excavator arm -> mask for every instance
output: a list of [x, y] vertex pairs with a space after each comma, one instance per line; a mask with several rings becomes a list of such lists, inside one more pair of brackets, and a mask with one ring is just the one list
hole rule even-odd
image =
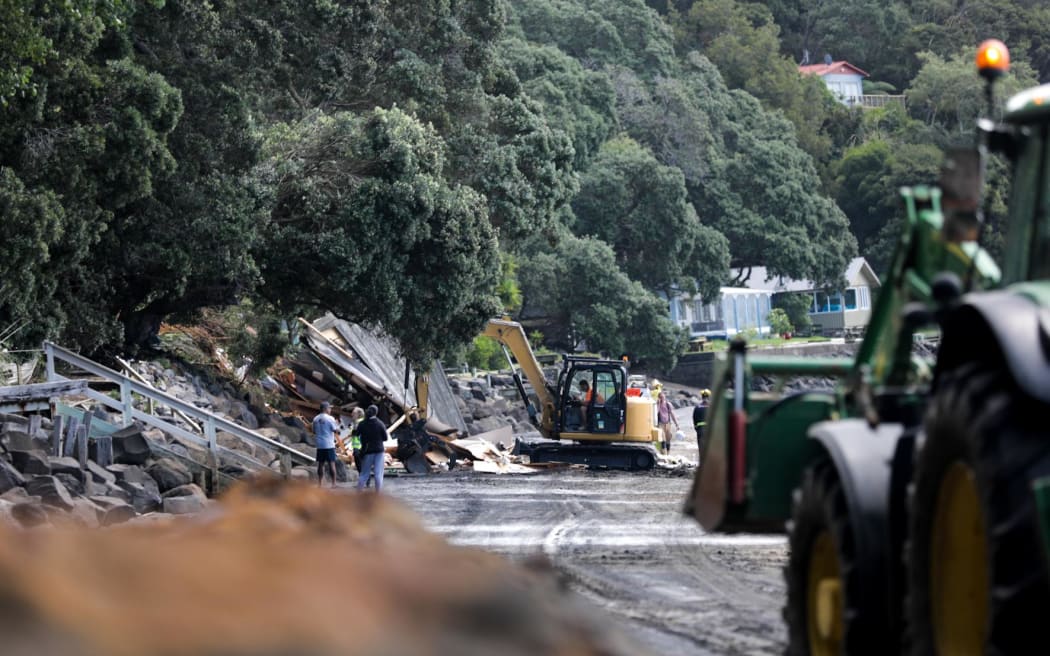
[[[533, 421], [544, 436], [549, 437], [553, 431], [555, 410], [555, 396], [543, 374], [541, 366], [534, 354], [523, 328], [519, 323], [507, 320], [491, 319], [486, 326], [483, 335], [493, 339], [510, 351], [524, 372], [540, 402], [539, 417], [535, 416], [534, 409], [530, 409]], [[523, 394], [523, 388], [515, 372], [519, 389]]]

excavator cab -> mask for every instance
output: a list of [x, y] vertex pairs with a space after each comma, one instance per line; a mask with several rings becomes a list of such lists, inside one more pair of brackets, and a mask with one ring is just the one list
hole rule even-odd
[[622, 434], [625, 421], [625, 407], [623, 391], [626, 383], [626, 372], [623, 367], [609, 361], [569, 358], [566, 363], [559, 380], [560, 391], [558, 419], [560, 431], [573, 433]]

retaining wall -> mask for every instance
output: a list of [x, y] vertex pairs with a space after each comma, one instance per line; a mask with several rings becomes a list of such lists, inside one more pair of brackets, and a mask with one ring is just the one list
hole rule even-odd
[[[717, 353], [712, 352], [686, 354], [680, 358], [676, 367], [663, 377], [667, 380], [677, 384], [700, 388], [712, 388], [712, 379]], [[812, 343], [756, 349], [763, 355], [804, 356], [847, 356], [852, 357], [855, 353], [859, 343], [825, 342], [827, 343]]]

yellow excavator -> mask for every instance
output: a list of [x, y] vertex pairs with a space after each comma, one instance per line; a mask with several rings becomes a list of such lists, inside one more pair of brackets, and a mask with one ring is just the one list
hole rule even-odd
[[[567, 462], [614, 469], [645, 470], [655, 466], [658, 456], [652, 444], [660, 438], [655, 413], [655, 400], [649, 397], [626, 395], [628, 375], [624, 361], [565, 355], [556, 383], [547, 380], [521, 325], [513, 321], [494, 319], [488, 322], [482, 334], [499, 342], [508, 360], [515, 383], [533, 424], [548, 442], [526, 444], [519, 442], [518, 448], [534, 462]], [[534, 391], [539, 407], [529, 397], [511, 356], [516, 360]]]

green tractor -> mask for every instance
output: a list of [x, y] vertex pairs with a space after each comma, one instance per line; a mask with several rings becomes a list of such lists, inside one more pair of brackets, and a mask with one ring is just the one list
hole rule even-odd
[[[786, 569], [789, 654], [936, 654], [1033, 653], [1044, 638], [1040, 619], [1050, 617], [1050, 582], [1046, 536], [1050, 536], [1050, 84], [1010, 98], [1002, 123], [978, 122], [978, 147], [948, 152], [939, 186], [902, 189], [906, 222], [864, 338], [854, 359], [762, 357], [735, 341], [716, 372], [703, 455], [685, 510], [710, 531], [788, 530], [790, 554]], [[1012, 183], [1003, 270], [978, 246], [983, 172], [987, 152], [999, 152], [1010, 162]], [[776, 379], [801, 375], [837, 378], [835, 390], [751, 392], [754, 377]], [[979, 49], [978, 69], [987, 79], [989, 105], [994, 81], [1009, 63], [1005, 45], [991, 40]], [[939, 328], [940, 343], [935, 360], [913, 355], [913, 338], [929, 328]]]

